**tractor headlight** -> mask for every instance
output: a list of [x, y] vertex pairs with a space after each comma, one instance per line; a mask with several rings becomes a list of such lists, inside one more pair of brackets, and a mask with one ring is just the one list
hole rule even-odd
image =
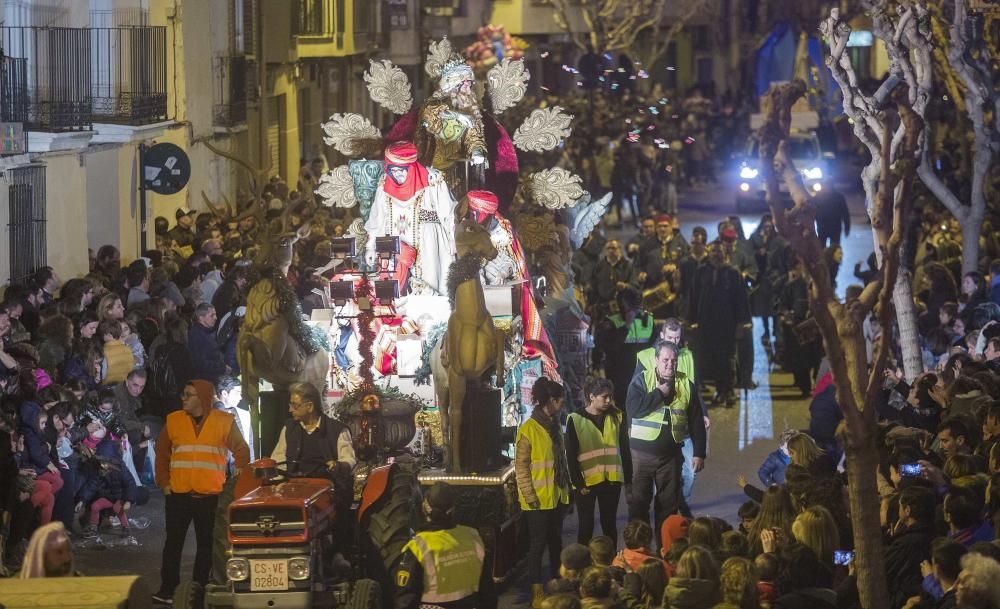
[[292, 557], [288, 561], [288, 573], [290, 579], [299, 581], [308, 579], [310, 576], [310, 560], [308, 556]]
[[811, 168], [803, 169], [802, 173], [805, 179], [812, 180], [821, 180], [823, 177], [823, 170], [819, 167], [815, 167]]
[[759, 171], [755, 168], [745, 166], [740, 169], [739, 176], [741, 179], [750, 180], [755, 179], [758, 175]]
[[247, 559], [243, 558], [230, 558], [226, 564], [226, 575], [228, 580], [233, 581], [242, 581], [247, 579], [249, 575], [249, 563]]

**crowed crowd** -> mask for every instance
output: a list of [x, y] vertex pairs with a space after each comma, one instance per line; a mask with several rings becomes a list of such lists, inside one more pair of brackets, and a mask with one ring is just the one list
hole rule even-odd
[[[72, 537], [104, 543], [130, 543], [147, 521], [128, 517], [133, 508], [147, 501], [158, 471], [170, 459], [160, 441], [168, 414], [182, 409], [184, 389], [193, 381], [205, 381], [203, 401], [233, 415], [241, 434], [250, 442], [249, 413], [241, 399], [236, 344], [259, 235], [258, 219], [251, 214], [200, 213], [179, 209], [173, 227], [162, 217], [156, 219], [156, 247], [123, 267], [118, 249], [108, 244], [91, 253], [89, 274], [63, 282], [57, 271], [47, 266], [6, 289], [0, 302], [0, 490], [0, 572], [15, 573], [24, 561], [32, 531], [40, 526], [59, 521]], [[289, 276], [306, 309], [317, 304], [313, 291], [320, 281], [308, 265], [329, 250], [329, 237], [343, 233], [343, 224], [326, 208], [315, 210], [315, 203], [274, 180], [264, 192], [270, 202], [266, 221], [279, 218], [299, 227], [303, 217], [312, 217], [311, 237], [297, 243], [296, 260]], [[312, 164], [304, 163], [299, 187], [309, 188]]]

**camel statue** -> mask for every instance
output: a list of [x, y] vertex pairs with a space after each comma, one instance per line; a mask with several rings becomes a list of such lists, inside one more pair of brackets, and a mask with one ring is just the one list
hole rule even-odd
[[[446, 470], [451, 473], [461, 473], [463, 465], [461, 458], [463, 403], [469, 386], [480, 386], [489, 382], [487, 374], [494, 369], [499, 382], [503, 382], [505, 334], [494, 327], [493, 319], [486, 307], [480, 272], [483, 260], [491, 260], [498, 255], [487, 229], [470, 220], [465, 220], [457, 227], [455, 236], [457, 255], [456, 261], [451, 265], [447, 282], [452, 308], [446, 331], [430, 354], [431, 364], [434, 374], [434, 387], [438, 398], [443, 436], [446, 446]], [[443, 382], [444, 372], [447, 373], [447, 384]]]

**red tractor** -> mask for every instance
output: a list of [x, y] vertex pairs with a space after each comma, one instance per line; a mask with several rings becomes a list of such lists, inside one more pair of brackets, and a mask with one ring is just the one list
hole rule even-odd
[[222, 608], [287, 609], [320, 607], [335, 609], [380, 609], [391, 604], [392, 580], [389, 572], [412, 533], [412, 524], [420, 506], [415, 464], [400, 462], [373, 469], [367, 477], [355, 515], [356, 526], [351, 547], [338, 547], [333, 534], [335, 517], [352, 502], [339, 501], [338, 492], [330, 480], [321, 478], [289, 477], [272, 459], [261, 459], [250, 464], [226, 488], [236, 497], [216, 522], [216, 540], [223, 541], [220, 530], [228, 531], [223, 547], [217, 544], [213, 569], [216, 582], [203, 588], [192, 581], [181, 582], [174, 594], [175, 609]]

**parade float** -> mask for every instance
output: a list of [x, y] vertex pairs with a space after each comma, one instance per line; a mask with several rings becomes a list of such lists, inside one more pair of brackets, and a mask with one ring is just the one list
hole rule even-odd
[[[287, 222], [261, 219], [256, 273], [238, 343], [239, 362], [244, 374], [244, 395], [251, 404], [259, 455], [267, 455], [287, 410], [287, 385], [302, 379], [327, 388], [325, 410], [351, 427], [359, 462], [354, 472], [357, 499], [374, 471], [388, 463], [405, 462], [422, 486], [445, 480], [459, 488], [459, 522], [477, 527], [495, 552], [494, 575], [508, 576], [524, 547], [512, 462], [514, 430], [530, 412], [530, 386], [543, 375], [567, 382], [571, 396], [579, 394], [587, 364], [586, 320], [573, 295], [570, 254], [598, 223], [611, 196], [592, 202], [579, 177], [558, 167], [520, 174], [518, 154], [537, 156], [558, 148], [569, 134], [572, 118], [558, 106], [533, 109], [511, 136], [497, 118], [524, 98], [530, 77], [519, 54], [504, 54], [478, 79], [474, 68], [444, 40], [431, 43], [425, 69], [436, 90], [416, 105], [406, 75], [389, 61], [373, 61], [364, 76], [373, 101], [399, 117], [384, 135], [364, 115], [335, 113], [324, 125], [325, 142], [350, 160], [322, 176], [316, 194], [329, 207], [354, 208], [357, 216], [344, 236], [332, 239], [323, 301], [306, 321], [286, 278], [294, 244], [307, 229], [289, 230]], [[525, 248], [516, 225], [522, 225], [531, 250]], [[377, 525], [395, 527], [391, 518]], [[483, 48], [475, 62], [482, 68]]]

